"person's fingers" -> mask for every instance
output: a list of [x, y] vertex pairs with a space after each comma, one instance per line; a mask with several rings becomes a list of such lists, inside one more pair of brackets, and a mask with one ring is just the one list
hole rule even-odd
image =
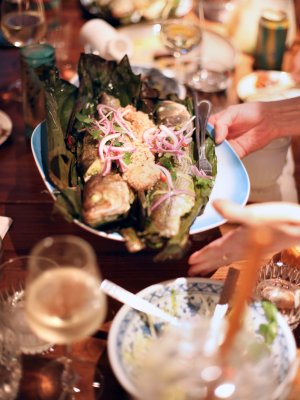
[[188, 261], [190, 267], [187, 274], [191, 276], [198, 275], [205, 275], [216, 270], [220, 267], [241, 259], [244, 256], [247, 244], [247, 231], [244, 227], [239, 227], [220, 238], [212, 242], [199, 251], [196, 252], [191, 255]]
[[236, 223], [240, 223], [248, 225], [255, 225], [263, 223], [267, 223], [271, 225], [275, 225], [281, 223], [300, 224], [300, 206], [292, 203], [282, 202], [272, 202], [253, 204], [243, 207], [227, 200], [218, 199], [213, 202], [213, 205], [217, 212], [221, 214], [226, 219]]
[[225, 140], [228, 135], [228, 125], [223, 122], [219, 120], [217, 120], [214, 125], [215, 133], [215, 140], [216, 144], [220, 144], [221, 143]]
[[[228, 134], [228, 126], [230, 125], [231, 121], [223, 112], [219, 112], [221, 113], [214, 114], [210, 116], [209, 121], [210, 124], [213, 125], [215, 132], [215, 141], [218, 145], [219, 144], [224, 141]], [[228, 121], [228, 122], [225, 121], [229, 120]]]

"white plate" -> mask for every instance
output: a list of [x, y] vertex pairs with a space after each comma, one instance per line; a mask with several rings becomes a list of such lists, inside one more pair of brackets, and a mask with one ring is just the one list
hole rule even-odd
[[[286, 98], [295, 97], [300, 95], [300, 88], [295, 88], [296, 83], [290, 74], [286, 72], [280, 71], [256, 71], [242, 78], [238, 83], [237, 88], [237, 92], [240, 99], [244, 101], [267, 101], [280, 100]], [[257, 87], [257, 80], [263, 76], [268, 82], [265, 87]]]
[[[154, 60], [154, 55], [165, 50], [161, 42], [160, 37], [160, 23], [152, 24], [137, 24], [119, 28], [119, 32], [125, 35], [132, 41], [134, 49], [133, 54], [130, 58], [131, 64], [144, 65], [148, 66], [152, 65], [163, 70], [166, 66], [160, 62]], [[203, 33], [203, 39], [201, 45], [186, 56], [183, 56], [187, 59], [190, 58], [195, 60], [195, 56], [201, 49], [201, 54], [208, 58], [212, 59], [221, 63], [229, 69], [233, 69], [236, 61], [236, 50], [230, 41], [215, 32], [205, 29]]]
[[[240, 205], [245, 205], [248, 199], [250, 189], [249, 178], [245, 168], [241, 161], [227, 141], [225, 141], [216, 147], [216, 154], [218, 162], [218, 171], [215, 183], [209, 200], [202, 215], [196, 218], [190, 230], [190, 234], [196, 234], [216, 227], [226, 222], [226, 220], [218, 214], [212, 205], [212, 201], [220, 198], [230, 200]], [[31, 140], [31, 147], [35, 162], [43, 180], [48, 190], [55, 200], [55, 189], [50, 180], [47, 171], [48, 156], [46, 124], [43, 122], [37, 126], [33, 132]], [[123, 241], [122, 237], [118, 232], [109, 233], [89, 227], [89, 226], [77, 220], [74, 220], [75, 223], [91, 233], [114, 240]], [[208, 126], [209, 133], [213, 136], [213, 128]]]
[[2, 145], [8, 138], [11, 134], [12, 130], [12, 122], [9, 116], [4, 112], [0, 110], [0, 145]]

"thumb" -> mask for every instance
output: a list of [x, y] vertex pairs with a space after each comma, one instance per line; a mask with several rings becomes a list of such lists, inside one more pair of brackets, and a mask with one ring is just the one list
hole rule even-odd
[[255, 225], [265, 223], [272, 225], [279, 223], [287, 223], [297, 225], [300, 223], [300, 206], [296, 204], [285, 202], [273, 202], [253, 204], [243, 207], [227, 200], [220, 200], [214, 200], [213, 205], [217, 212], [221, 214], [225, 218], [233, 222], [249, 225]]

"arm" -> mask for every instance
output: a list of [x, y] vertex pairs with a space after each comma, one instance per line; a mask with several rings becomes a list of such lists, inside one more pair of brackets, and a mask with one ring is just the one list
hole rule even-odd
[[214, 115], [210, 118], [210, 123], [214, 125], [216, 143], [220, 143], [226, 138], [230, 143], [241, 158], [263, 147], [276, 138], [286, 136], [300, 135], [300, 97], [295, 98], [269, 102], [259, 102], [247, 103], [230, 106], [226, 109]]
[[214, 206], [218, 212], [230, 221], [241, 225], [228, 233], [221, 238], [214, 241], [199, 251], [192, 254], [189, 259], [190, 268], [188, 272], [191, 275], [205, 275], [216, 270], [222, 266], [242, 259], [247, 252], [249, 227], [254, 226], [269, 226], [272, 230], [273, 238], [272, 243], [269, 247], [265, 249], [265, 253], [276, 253], [286, 248], [300, 244], [300, 206], [295, 204], [282, 202], [273, 202], [269, 203], [253, 204], [243, 207], [237, 205], [224, 200], [218, 200], [214, 202]]

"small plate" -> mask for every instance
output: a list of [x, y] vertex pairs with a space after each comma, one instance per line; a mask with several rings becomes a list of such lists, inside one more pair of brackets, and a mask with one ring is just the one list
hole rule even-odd
[[8, 138], [11, 134], [12, 130], [12, 122], [9, 116], [4, 112], [0, 110], [0, 145], [2, 145]]
[[270, 101], [299, 96], [300, 88], [295, 87], [296, 83], [289, 73], [281, 71], [265, 71], [257, 71], [245, 76], [238, 82], [237, 91], [239, 98], [243, 101]]

